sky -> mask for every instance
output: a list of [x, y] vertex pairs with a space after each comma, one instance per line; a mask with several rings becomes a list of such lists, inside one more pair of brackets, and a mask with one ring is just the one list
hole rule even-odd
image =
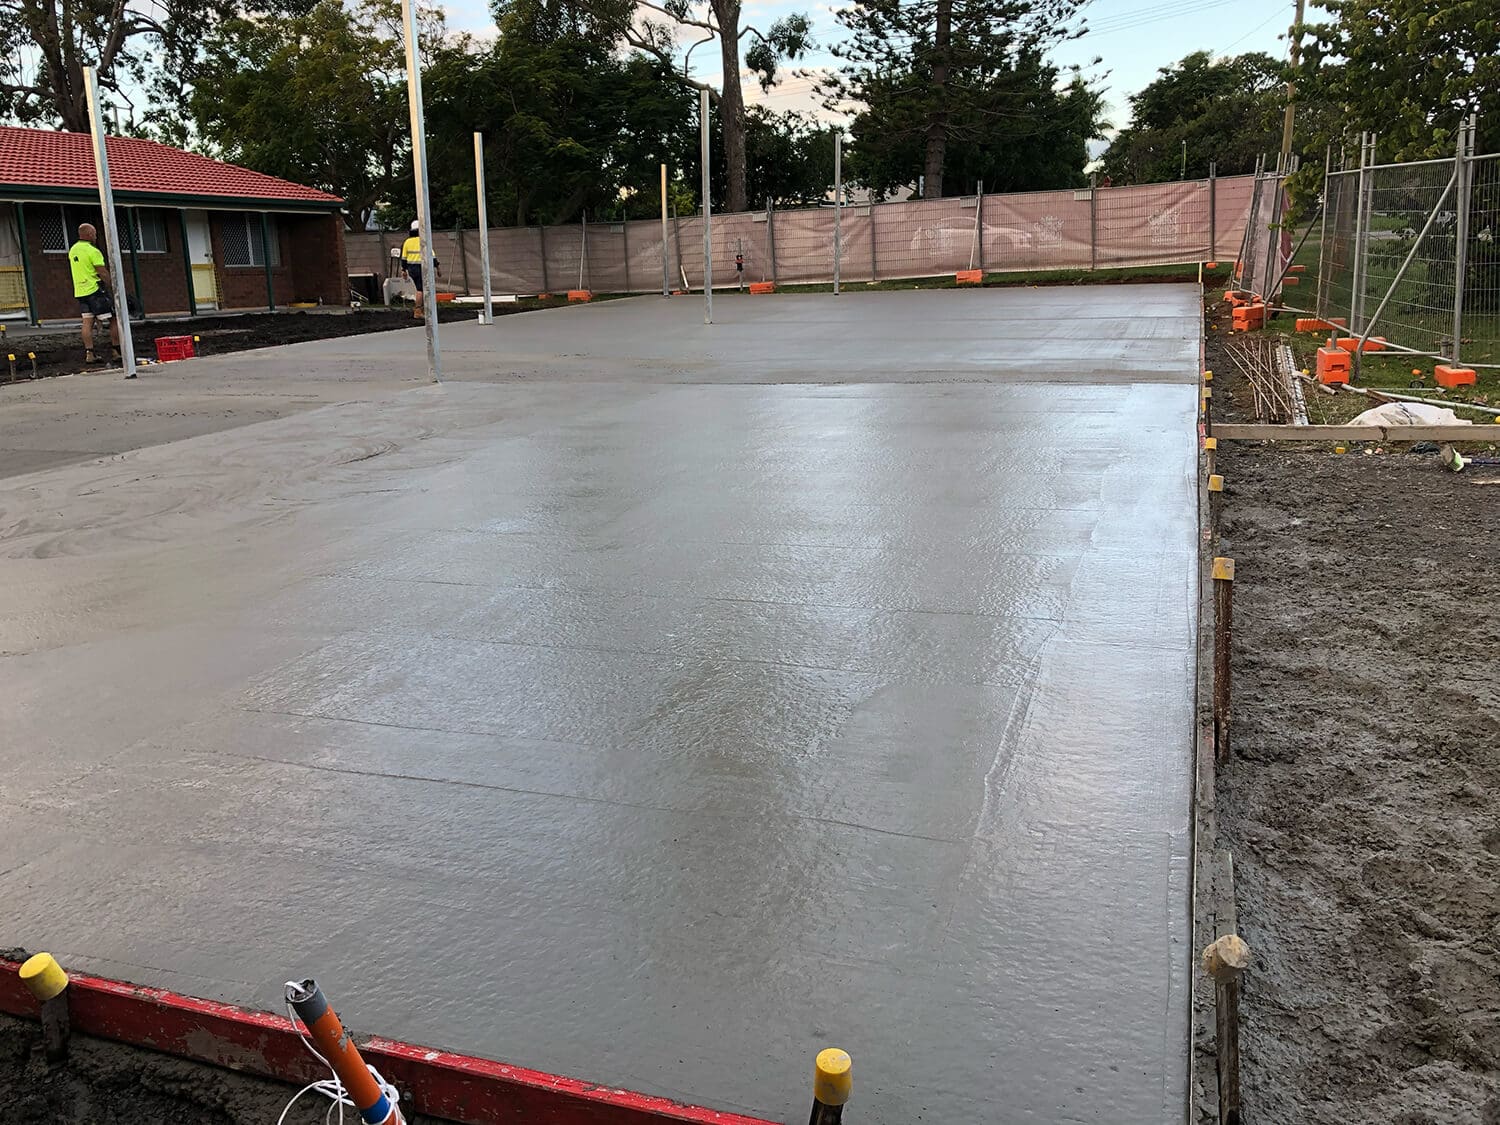
[[[1082, 67], [1087, 78], [1103, 78], [1110, 123], [1119, 128], [1129, 122], [1128, 96], [1150, 83], [1158, 71], [1194, 51], [1208, 48], [1217, 55], [1261, 51], [1280, 57], [1285, 53], [1284, 35], [1294, 16], [1290, 0], [1088, 0], [1081, 14], [1092, 28], [1084, 37], [1056, 48], [1051, 56], [1058, 65]], [[841, 0], [744, 0], [743, 22], [763, 27], [784, 15], [802, 10], [812, 16], [815, 39], [824, 44], [839, 37], [841, 29], [833, 13]], [[763, 102], [777, 110], [796, 109], [826, 115], [811, 94], [812, 80], [789, 73], [766, 95], [753, 80], [744, 85], [747, 101]], [[443, 0], [449, 27], [489, 35], [495, 31], [486, 0]], [[718, 82], [717, 52], [706, 44], [694, 54], [695, 78]], [[836, 61], [823, 49], [795, 64], [796, 69], [828, 67]]]

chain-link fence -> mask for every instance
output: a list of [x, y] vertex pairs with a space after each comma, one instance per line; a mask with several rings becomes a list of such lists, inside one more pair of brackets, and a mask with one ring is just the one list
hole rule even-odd
[[[840, 278], [849, 283], [945, 275], [970, 268], [998, 272], [1150, 266], [1228, 258], [1240, 251], [1255, 183], [1254, 177], [1242, 176], [1162, 184], [964, 197], [844, 206], [841, 218]], [[524, 294], [581, 288], [607, 292], [660, 292], [664, 259], [671, 288], [699, 288], [703, 278], [702, 217], [670, 216], [664, 237], [659, 219], [610, 223], [589, 221], [560, 226], [492, 229], [488, 231], [493, 291]], [[713, 273], [715, 288], [757, 281], [824, 283], [834, 278], [834, 208], [770, 209], [712, 216]], [[471, 294], [481, 288], [478, 230], [438, 231], [432, 249], [443, 265], [443, 287]], [[398, 272], [399, 233], [367, 232], [347, 236], [349, 273], [388, 277]]]
[[1390, 164], [1375, 163], [1373, 138], [1363, 138], [1357, 166], [1329, 169], [1325, 177], [1315, 309], [1319, 318], [1346, 320], [1352, 335], [1384, 338], [1392, 349], [1472, 367], [1500, 367], [1500, 154], [1473, 155], [1472, 128], [1466, 127], [1453, 158]]

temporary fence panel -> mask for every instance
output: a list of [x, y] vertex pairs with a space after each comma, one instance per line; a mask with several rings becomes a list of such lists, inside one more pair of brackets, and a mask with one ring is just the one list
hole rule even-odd
[[[940, 276], [975, 267], [994, 272], [1160, 265], [1232, 258], [1239, 253], [1247, 222], [1257, 223], [1263, 237], [1274, 220], [1273, 190], [1256, 191], [1254, 176], [1163, 184], [959, 197], [846, 206], [842, 214], [841, 275], [847, 281]], [[524, 293], [584, 287], [601, 291], [659, 292], [661, 281], [661, 222], [653, 219], [622, 223], [588, 222], [586, 262], [583, 222], [544, 228], [500, 228], [489, 231], [494, 291]], [[834, 213], [832, 206], [714, 215], [713, 248], [716, 287], [736, 285], [735, 256], [743, 253], [745, 282], [824, 283], [833, 279]], [[680, 287], [684, 270], [692, 287], [702, 284], [702, 227], [699, 215], [681, 215], [669, 223], [667, 255], [673, 288]], [[478, 290], [478, 232], [464, 232], [462, 256], [455, 231], [443, 231], [434, 238], [434, 251], [444, 262], [444, 288], [463, 288], [463, 262], [468, 260], [468, 288]], [[399, 234], [370, 232], [347, 236], [350, 271], [383, 273], [381, 239], [399, 246]], [[1253, 240], [1252, 264], [1262, 287], [1274, 282], [1280, 266], [1270, 261], [1263, 238]]]
[[1464, 278], [1464, 300], [1462, 313], [1463, 365], [1492, 367], [1500, 364], [1500, 155], [1490, 155], [1472, 160], [1469, 171], [1468, 214]]

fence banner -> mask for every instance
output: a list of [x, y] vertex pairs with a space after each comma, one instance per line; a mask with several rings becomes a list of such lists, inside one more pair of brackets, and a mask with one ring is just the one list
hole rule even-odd
[[[1148, 266], [1233, 258], [1240, 250], [1254, 192], [1253, 176], [1157, 184], [948, 198], [847, 206], [842, 217], [842, 276], [849, 282], [944, 275], [971, 268], [1005, 272]], [[498, 228], [488, 231], [494, 292], [526, 294], [582, 287], [602, 292], [659, 292], [663, 250], [659, 219], [612, 223], [591, 221], [544, 228]], [[833, 279], [834, 214], [832, 206], [715, 215], [712, 229], [715, 287], [736, 285], [735, 256], [744, 256], [744, 282], [825, 283]], [[684, 214], [668, 225], [667, 259], [673, 286], [701, 287], [703, 272], [701, 218]], [[436, 233], [433, 252], [443, 261], [442, 289], [478, 292], [478, 231]], [[350, 273], [388, 273], [390, 248], [401, 243], [398, 233], [361, 232], [346, 236]]]

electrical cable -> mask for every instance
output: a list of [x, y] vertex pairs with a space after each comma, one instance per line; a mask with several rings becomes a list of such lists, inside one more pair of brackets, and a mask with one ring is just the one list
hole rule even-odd
[[[357, 1112], [358, 1108], [348, 1096], [346, 1091], [330, 1063], [316, 1048], [303, 1032], [301, 1023], [292, 1008], [290, 1002], [286, 1002], [286, 1008], [289, 1019], [300, 1040], [310, 1053], [329, 1070], [331, 1078], [313, 1081], [296, 1092], [284, 1108], [275, 1125], [285, 1125], [287, 1116], [298, 1100], [308, 1093], [315, 1092], [332, 1101], [325, 1116], [325, 1122], [331, 1122], [333, 1111], [337, 1107], [339, 1125], [343, 1125], [345, 1105]], [[366, 1063], [366, 1068], [393, 1108], [398, 1106], [400, 1096], [395, 1086], [387, 1081], [373, 1065]], [[294, 986], [300, 982], [288, 982]]]

